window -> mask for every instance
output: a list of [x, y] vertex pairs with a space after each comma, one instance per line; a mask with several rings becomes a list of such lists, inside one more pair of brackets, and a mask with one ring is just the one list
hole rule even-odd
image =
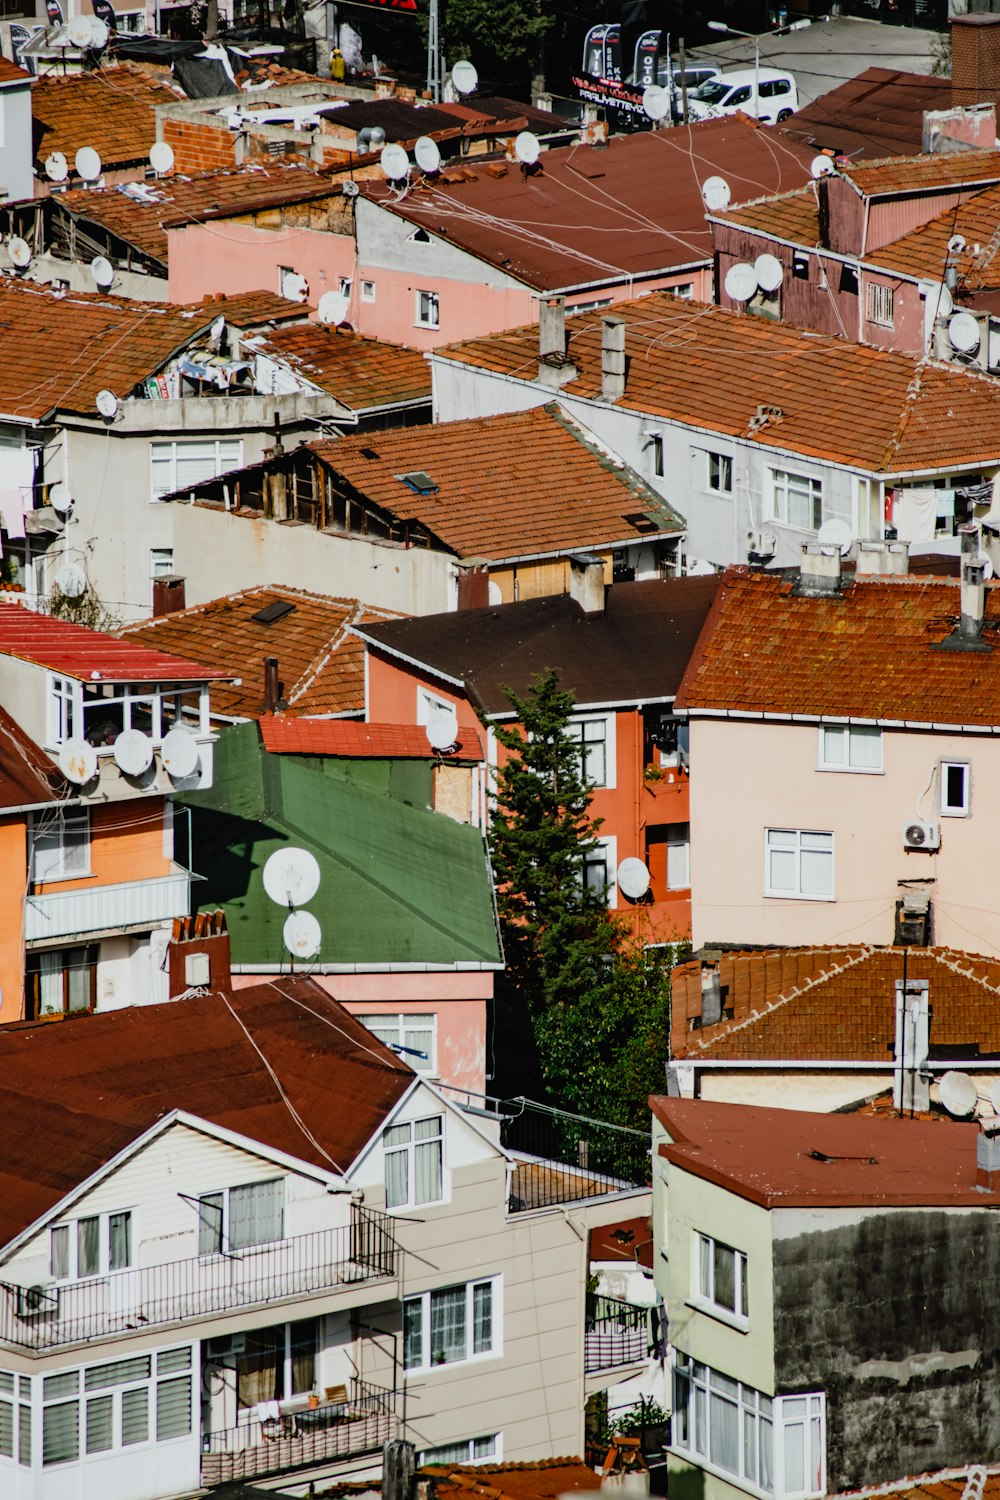
[[877, 326], [891, 329], [894, 324], [893, 291], [891, 287], [872, 282], [866, 282], [866, 317], [869, 322]]
[[16, 1456], [21, 1464], [31, 1466], [31, 1377], [17, 1376], [12, 1372], [0, 1370], [0, 1456], [13, 1460]]
[[733, 487], [732, 479], [733, 467], [733, 461], [731, 456], [709, 452], [708, 457], [708, 488], [719, 493], [731, 494]]
[[772, 505], [772, 519], [802, 530], [818, 530], [822, 523], [822, 486], [820, 480], [804, 475], [785, 471], [771, 470]]
[[741, 86], [728, 95], [724, 102], [726, 108], [731, 108], [750, 101], [751, 95], [751, 88], [748, 86]]
[[436, 1043], [437, 1018], [435, 1014], [403, 1014], [360, 1015], [356, 1018], [384, 1044], [400, 1054], [415, 1071], [431, 1075], [437, 1074]]
[[939, 770], [940, 810], [941, 816], [958, 817], [968, 816], [970, 808], [970, 795], [971, 769], [969, 763], [941, 761]]
[[90, 838], [89, 809], [59, 809], [49, 822], [39, 818], [33, 819], [31, 845], [31, 878], [35, 885], [90, 875]]
[[[44, 1377], [42, 1394], [43, 1466], [78, 1460], [80, 1453], [95, 1454], [188, 1436], [192, 1428], [192, 1349], [187, 1346], [159, 1351], [155, 1356], [147, 1354]], [[30, 1442], [30, 1411], [26, 1424], [22, 1408], [21, 1462], [28, 1462], [24, 1444], [26, 1434]]]
[[775, 1402], [775, 1427], [778, 1437], [776, 1456], [775, 1491], [786, 1500], [804, 1500], [808, 1497], [821, 1496], [826, 1493], [825, 1452], [825, 1394], [780, 1397]]
[[494, 1434], [420, 1451], [418, 1458], [418, 1466], [449, 1464], [465, 1464], [498, 1460], [501, 1452], [501, 1434]]
[[664, 444], [662, 434], [655, 433], [650, 435], [646, 442], [649, 452], [650, 470], [653, 476], [661, 478], [664, 474]]
[[339, 289], [341, 296], [350, 298], [352, 291], [352, 279], [348, 277], [339, 277]]
[[709, 1304], [736, 1319], [744, 1320], [748, 1319], [747, 1258], [744, 1253], [698, 1232], [695, 1236], [696, 1257], [695, 1274], [695, 1295], [698, 1300]]
[[160, 548], [150, 550], [150, 576], [152, 580], [172, 576], [174, 572], [174, 552], [172, 548]]
[[426, 1370], [442, 1365], [468, 1361], [501, 1353], [499, 1277], [429, 1292], [404, 1300], [404, 1368]]
[[603, 897], [609, 907], [617, 907], [617, 840], [614, 836], [597, 840], [594, 847], [584, 855], [582, 865], [582, 880], [584, 888]]
[[821, 725], [819, 732], [819, 768], [823, 770], [868, 772], [881, 772], [883, 768], [882, 761], [882, 742], [881, 729], [877, 726], [831, 725]]
[[99, 944], [92, 944], [79, 947], [29, 951], [26, 958], [25, 1001], [26, 1019], [33, 1020], [49, 1015], [65, 1014], [96, 1009], [97, 1000], [97, 975]]
[[154, 442], [150, 444], [151, 458], [151, 498], [155, 501], [160, 500], [163, 495], [195, 485], [243, 465], [243, 444], [241, 439], [208, 440]]
[[250, 1412], [262, 1402], [279, 1401], [311, 1393], [316, 1385], [318, 1319], [311, 1318], [246, 1331], [233, 1338], [225, 1337], [208, 1340], [207, 1359], [223, 1364], [234, 1372], [237, 1391], [237, 1407], [240, 1412]]
[[376, 285], [374, 281], [368, 280], [363, 280], [361, 284], [361, 298], [362, 302], [373, 303], [376, 301]]
[[217, 1254], [273, 1242], [283, 1238], [284, 1178], [276, 1178], [201, 1195], [197, 1200], [199, 1255]]
[[574, 718], [566, 725], [566, 736], [579, 746], [581, 776], [595, 787], [613, 788], [615, 784], [615, 719], [612, 715], [595, 718]]
[[57, 746], [79, 733], [81, 728], [79, 702], [78, 685], [70, 679], [54, 676], [49, 679], [47, 736], [50, 745]]
[[416, 294], [416, 322], [417, 326], [435, 329], [439, 328], [439, 297], [437, 293], [429, 291], [418, 290]]
[[671, 286], [665, 289], [677, 297], [686, 300], [693, 300], [693, 282], [687, 282]]
[[133, 1236], [132, 1211], [126, 1210], [111, 1213], [85, 1216], [75, 1221], [50, 1228], [50, 1275], [57, 1279], [82, 1279], [132, 1267]]
[[690, 848], [688, 824], [679, 824], [670, 826], [666, 842], [666, 884], [668, 890], [682, 890], [690, 888]]
[[834, 864], [833, 833], [827, 832], [769, 829], [765, 832], [766, 850], [765, 895], [820, 900], [832, 900], [834, 895]]
[[430, 243], [430, 235], [424, 228], [419, 227], [407, 237], [410, 243], [422, 243], [420, 244]]
[[436, 1116], [414, 1122], [395, 1125], [383, 1131], [383, 1146], [385, 1161], [386, 1206], [390, 1208], [408, 1205], [418, 1205], [441, 1201], [443, 1194], [443, 1116]]

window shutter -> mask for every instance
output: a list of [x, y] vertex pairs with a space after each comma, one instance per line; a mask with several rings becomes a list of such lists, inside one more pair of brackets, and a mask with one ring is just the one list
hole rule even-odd
[[144, 1386], [137, 1389], [126, 1390], [122, 1394], [122, 1447], [144, 1442], [148, 1439], [148, 1388]]
[[86, 1407], [86, 1450], [88, 1454], [110, 1450], [113, 1446], [113, 1397], [109, 1395], [90, 1399]]
[[190, 1375], [178, 1379], [162, 1380], [157, 1384], [156, 1403], [156, 1437], [158, 1442], [190, 1433], [192, 1409]]
[[14, 1412], [13, 1403], [6, 1401], [0, 1401], [0, 1454], [11, 1459], [14, 1455]]
[[45, 1407], [43, 1411], [43, 1465], [77, 1460], [79, 1450], [79, 1403], [75, 1401]]

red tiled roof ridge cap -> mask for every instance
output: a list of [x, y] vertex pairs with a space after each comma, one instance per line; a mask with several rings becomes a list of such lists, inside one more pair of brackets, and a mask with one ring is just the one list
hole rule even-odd
[[766, 194], [756, 198], [743, 200], [737, 204], [731, 204], [727, 209], [708, 212], [707, 217], [725, 219], [737, 215], [743, 210], [771, 203], [780, 203], [803, 198], [812, 194], [812, 184], [806, 185], [775, 194]]
[[988, 1476], [1000, 1474], [1000, 1463], [972, 1463], [963, 1466], [932, 1471], [857, 1489], [837, 1492], [829, 1500], [852, 1500], [856, 1497], [871, 1497], [894, 1494], [933, 1484], [968, 1478], [973, 1470], [981, 1470]]

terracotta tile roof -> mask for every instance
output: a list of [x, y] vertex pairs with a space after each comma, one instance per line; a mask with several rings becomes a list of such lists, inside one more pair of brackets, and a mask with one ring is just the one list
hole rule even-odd
[[891, 155], [911, 156], [921, 151], [923, 134], [923, 112], [951, 108], [950, 79], [871, 66], [803, 107], [777, 129], [784, 134], [815, 149], [831, 149], [846, 156], [884, 158]]
[[[668, 534], [683, 531], [683, 522], [640, 477], [606, 452], [582, 427], [553, 405], [493, 417], [390, 430], [309, 444], [323, 461], [357, 490], [401, 520], [416, 519], [459, 557], [479, 556], [495, 560], [555, 554], [636, 538], [653, 528]], [[415, 494], [399, 476], [426, 471], [436, 488], [432, 494]]]
[[37, 81], [32, 74], [0, 54], [0, 87], [22, 84], [33, 84]]
[[883, 160], [846, 165], [838, 169], [839, 173], [850, 181], [862, 195], [870, 197], [892, 196], [944, 189], [952, 186], [991, 185], [1000, 181], [1000, 149], [912, 156], [908, 158], [889, 157]]
[[884, 1496], [897, 1500], [1000, 1500], [1000, 1466], [971, 1464], [963, 1468], [942, 1470], [857, 1490], [840, 1492], [838, 1500], [871, 1500]]
[[[614, 306], [626, 324], [627, 385], [618, 406], [687, 423], [696, 428], [745, 437], [760, 405], [776, 405], [784, 414], [752, 434], [760, 444], [883, 473], [941, 470], [996, 462], [1000, 382], [955, 367], [881, 350], [717, 307], [696, 304], [663, 293]], [[438, 349], [433, 355], [530, 381], [537, 375], [538, 328], [528, 327]], [[601, 386], [601, 314], [595, 311], [568, 318], [569, 355], [580, 374], [563, 388], [570, 395], [599, 399]]]
[[[194, 313], [198, 319], [203, 316], [213, 320], [222, 313], [229, 323], [241, 329], [250, 329], [273, 323], [289, 324], [301, 320], [307, 311], [302, 304], [270, 291], [259, 290], [232, 294], [214, 293], [206, 295], [199, 303], [179, 304], [185, 311]], [[151, 307], [157, 304], [144, 304]]]
[[177, 103], [185, 97], [181, 91], [150, 77], [145, 71], [126, 62], [113, 67], [103, 67], [93, 72], [38, 77], [32, 92], [33, 134], [36, 166], [40, 166], [50, 152], [61, 151], [66, 155], [72, 173], [76, 150], [89, 145], [99, 153], [103, 166], [109, 169], [144, 162], [156, 137], [156, 106]]
[[[701, 1015], [703, 963], [692, 961], [672, 971], [671, 1055], [699, 1061], [751, 1061], [812, 1060], [885, 1062], [892, 1057], [895, 1037], [895, 982], [902, 977], [901, 949], [846, 946], [722, 954], [717, 966], [724, 1010], [733, 1016], [711, 1027], [689, 1027]], [[940, 1048], [961, 1048], [963, 1056], [1000, 1054], [1000, 961], [945, 949], [907, 949], [907, 978], [930, 981], [930, 1055]]]
[[712, 243], [700, 183], [712, 173], [722, 173], [730, 183], [736, 202], [800, 185], [808, 176], [809, 151], [740, 116], [670, 130], [613, 136], [604, 149], [578, 145], [544, 152], [539, 173], [523, 176], [516, 164], [490, 169], [466, 163], [474, 178], [423, 186], [399, 202], [384, 184], [362, 184], [361, 191], [407, 220], [417, 223], [529, 286], [543, 291], [620, 279], [711, 262]]
[[453, 1500], [476, 1496], [484, 1500], [558, 1500], [559, 1496], [576, 1491], [593, 1491], [601, 1488], [602, 1477], [580, 1459], [560, 1457], [532, 1462], [467, 1465], [433, 1464], [422, 1467], [419, 1473], [433, 1476], [435, 1495]]
[[204, 681], [224, 679], [231, 674], [224, 668], [203, 666], [194, 661], [15, 605], [0, 605], [0, 656], [11, 656], [88, 683], [97, 674], [109, 682]]
[[58, 801], [70, 794], [71, 790], [50, 759], [5, 709], [0, 708], [0, 810]]
[[[227, 677], [239, 677], [242, 681], [212, 691], [212, 710], [227, 717], [258, 718], [264, 711], [264, 657], [277, 656], [289, 715], [363, 714], [364, 710], [364, 646], [351, 627], [400, 617], [391, 611], [376, 609], [353, 599], [335, 599], [301, 590], [263, 585], [130, 626], [123, 633], [123, 638], [160, 650], [193, 655], [225, 665]], [[270, 606], [292, 606], [269, 624], [252, 618]]]
[[[1000, 676], [995, 655], [931, 649], [951, 633], [959, 617], [959, 583], [935, 578], [851, 581], [836, 598], [794, 597], [791, 577], [735, 567], [728, 570], [677, 697], [677, 704], [696, 714], [699, 710], [799, 715], [926, 724], [994, 726], [1000, 724]], [[1000, 583], [986, 584], [986, 640], [995, 640], [1000, 620]]]
[[965, 1206], [992, 1209], [1000, 1205], [1000, 1190], [976, 1188], [978, 1125], [902, 1119], [871, 1119], [861, 1116], [776, 1109], [654, 1096], [650, 1101], [655, 1117], [665, 1126], [673, 1143], [660, 1145], [660, 1154], [673, 1164], [765, 1208], [862, 1206], [909, 1207]]
[[[381, 759], [428, 759], [436, 756], [422, 728], [410, 725], [357, 722], [337, 719], [291, 718], [280, 715], [262, 715], [259, 720], [262, 742], [269, 753]], [[468, 732], [446, 758], [450, 761], [481, 761], [485, 755], [476, 735]]]
[[292, 371], [335, 397], [346, 407], [353, 410], [369, 410], [409, 402], [426, 401], [429, 407], [431, 395], [430, 368], [422, 354], [393, 344], [313, 322], [278, 330], [252, 345], [258, 353], [288, 365]]
[[819, 216], [816, 195], [810, 186], [784, 195], [762, 199], [711, 217], [724, 223], [746, 227], [798, 245], [813, 246], [819, 242]]
[[[123, 1010], [84, 1016], [63, 1024], [16, 1025], [0, 1029], [0, 1126], [10, 1138], [0, 1168], [0, 1244], [6, 1243], [150, 1127], [174, 1110], [181, 1110], [330, 1171], [348, 1167], [413, 1081], [413, 1071], [377, 1040], [311, 979], [283, 976], [269, 983], [162, 1004], [147, 1004], [143, 993]], [[309, 1132], [307, 1137], [274, 1085], [276, 1075]], [[58, 1122], [61, 1149], [52, 1152], [50, 1130]]]
[[[980, 192], [958, 208], [949, 208], [921, 227], [869, 254], [866, 259], [869, 264], [890, 269], [905, 275], [939, 281], [943, 279], [945, 264], [948, 259], [956, 266], [959, 278], [959, 298], [968, 292], [1000, 287], [1000, 261], [997, 247], [991, 243], [1000, 225], [1000, 184]], [[956, 235], [963, 236], [967, 243], [965, 251], [949, 254], [948, 243]]]
[[459, 119], [472, 122], [485, 121], [499, 122], [509, 128], [523, 120], [525, 124], [519, 128], [528, 128], [541, 135], [573, 129], [573, 123], [549, 110], [541, 109], [521, 101], [499, 96], [482, 96], [477, 94], [472, 99], [441, 103], [438, 108]]

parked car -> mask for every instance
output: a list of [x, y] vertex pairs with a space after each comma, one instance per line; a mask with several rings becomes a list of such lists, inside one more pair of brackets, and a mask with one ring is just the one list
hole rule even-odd
[[789, 73], [762, 67], [758, 71], [752, 68], [731, 71], [704, 83], [688, 98], [689, 117], [694, 120], [706, 119], [741, 112], [769, 123], [780, 122], [790, 117], [799, 106], [795, 78]]

